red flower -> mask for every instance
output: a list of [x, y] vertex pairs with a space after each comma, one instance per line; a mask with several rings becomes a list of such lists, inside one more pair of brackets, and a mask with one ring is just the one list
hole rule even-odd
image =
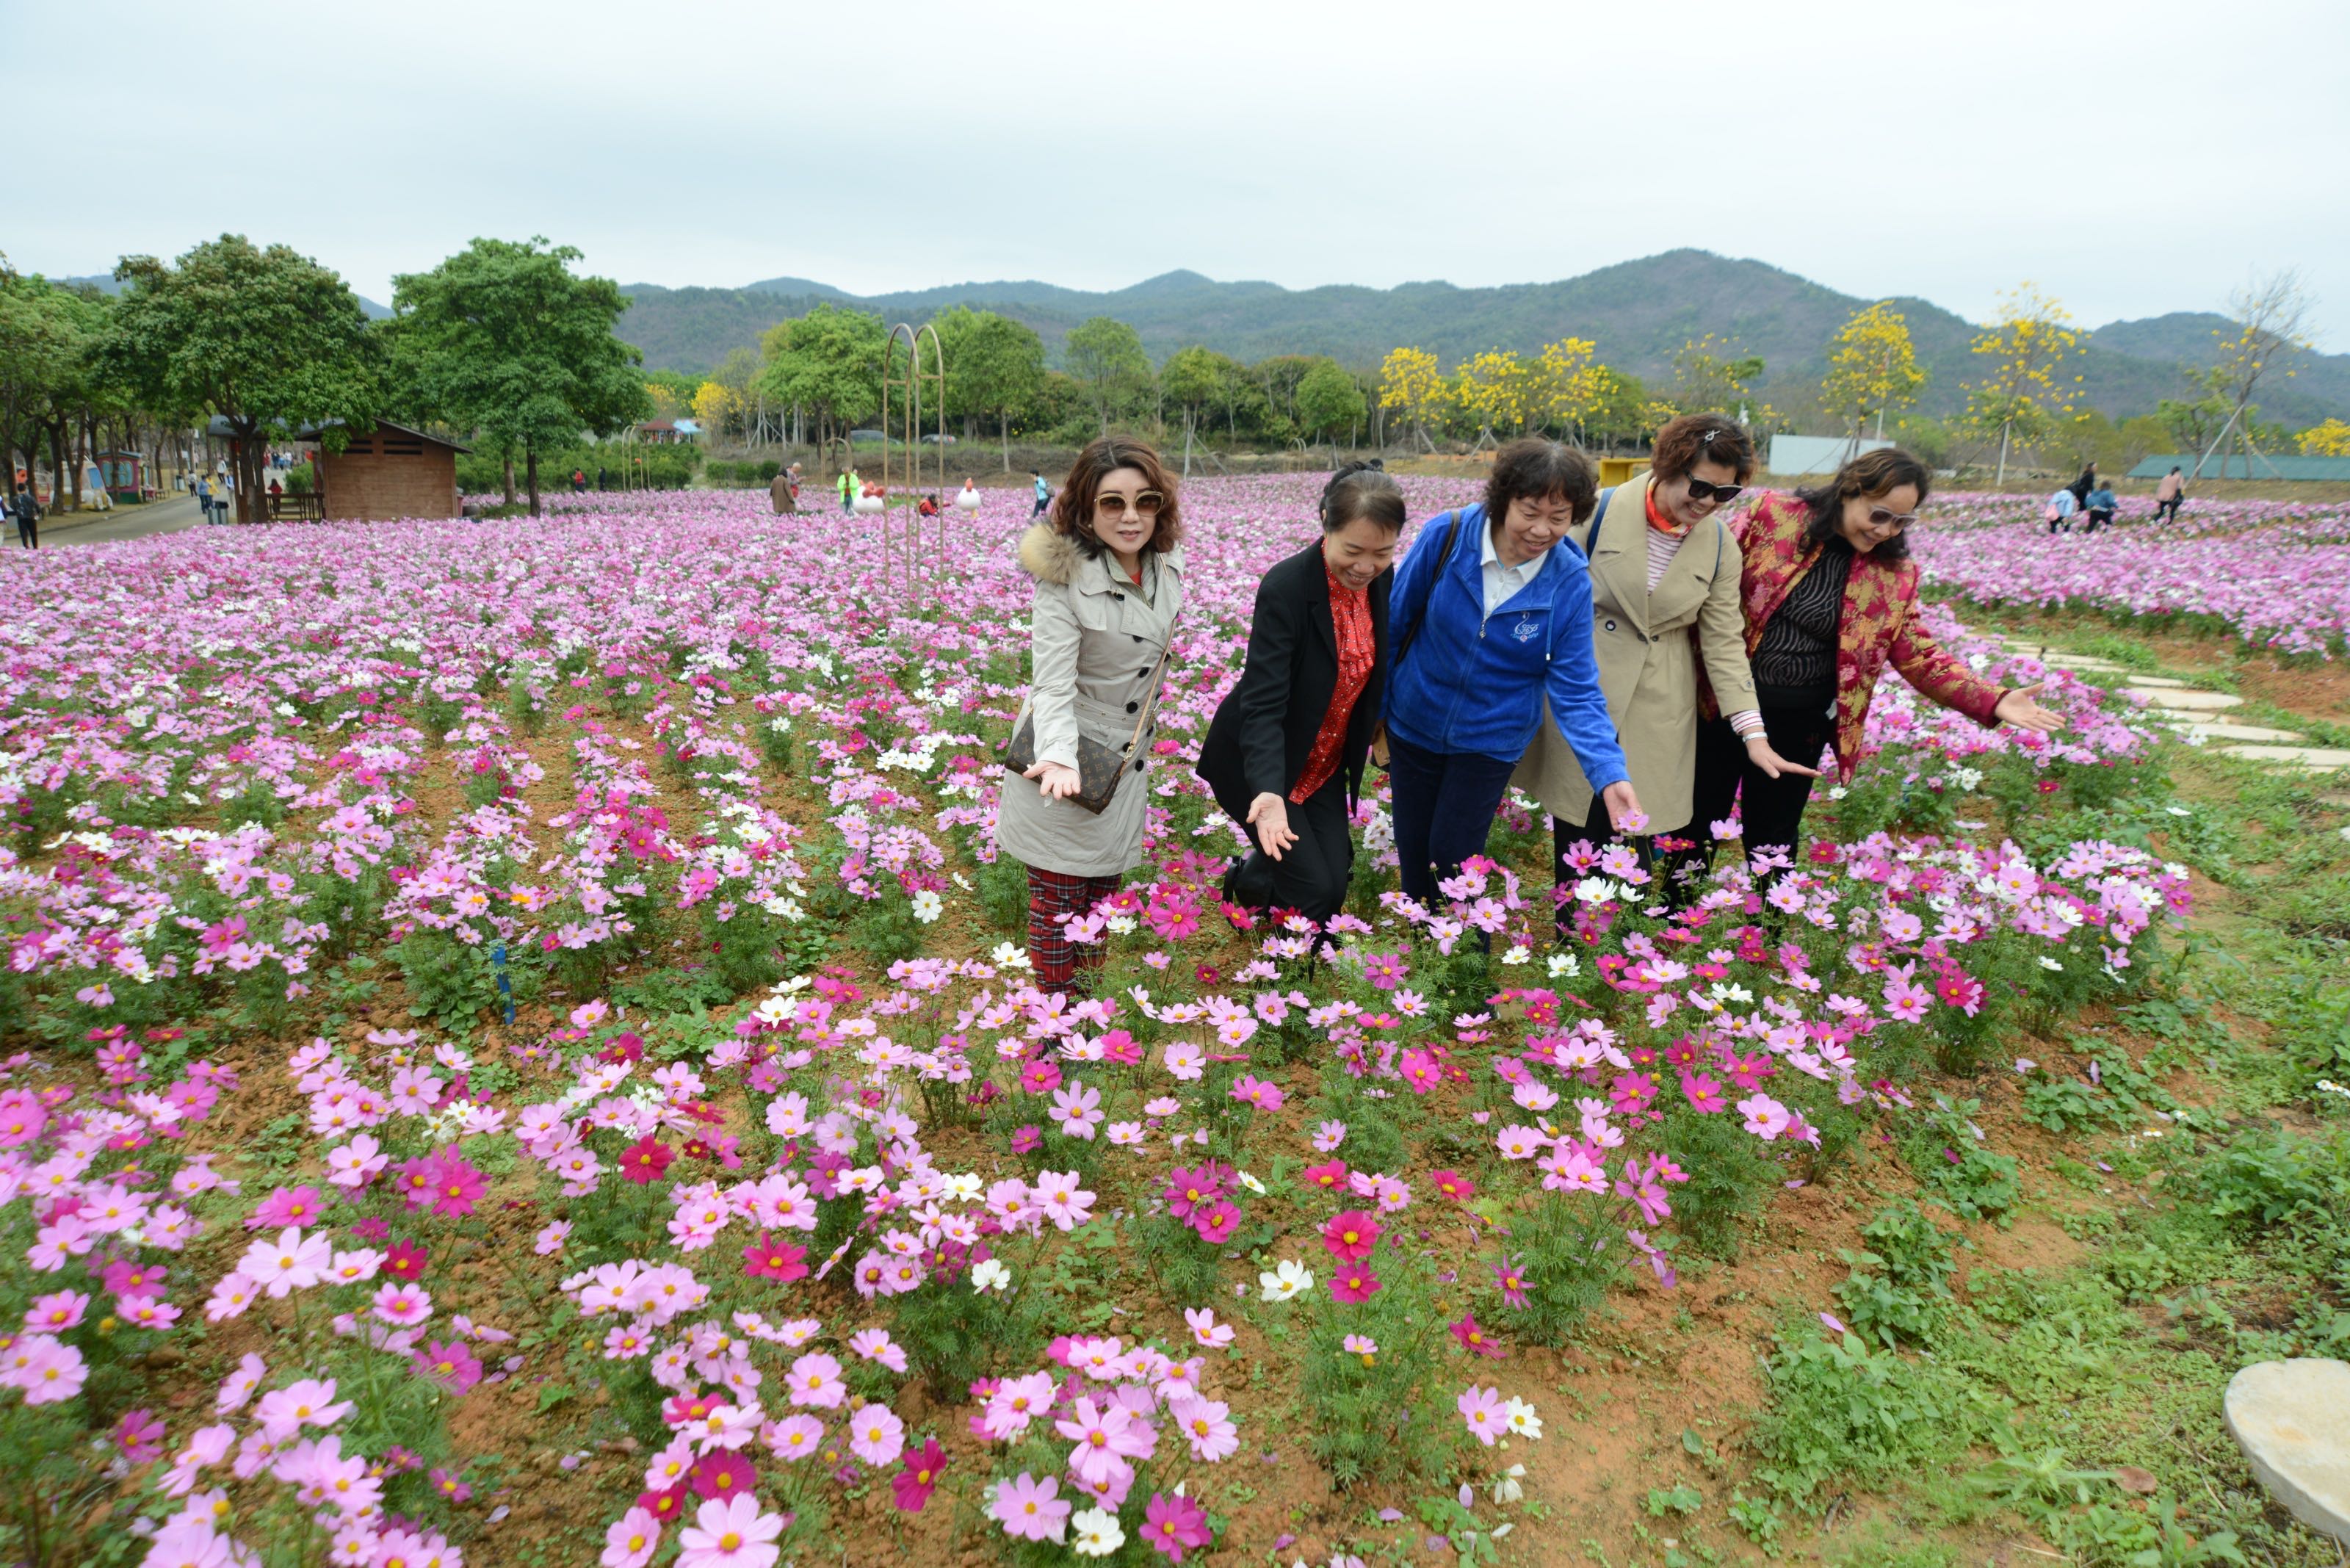
[[927, 1439], [922, 1449], [909, 1451], [905, 1456], [902, 1469], [892, 1480], [895, 1505], [900, 1511], [920, 1512], [928, 1502], [947, 1460], [936, 1438]]
[[427, 1263], [429, 1255], [426, 1250], [414, 1242], [403, 1240], [394, 1242], [388, 1250], [386, 1259], [381, 1267], [382, 1272], [404, 1282], [413, 1282], [421, 1278]]
[[1476, 1185], [1471, 1179], [1447, 1168], [1432, 1173], [1431, 1181], [1440, 1193], [1457, 1203], [1466, 1203], [1475, 1195]]
[[1326, 1225], [1323, 1234], [1326, 1248], [1335, 1258], [1348, 1262], [1357, 1261], [1370, 1254], [1381, 1236], [1381, 1229], [1377, 1220], [1367, 1211], [1348, 1210], [1335, 1215]]
[[1459, 1322], [1450, 1325], [1452, 1334], [1464, 1349], [1482, 1357], [1493, 1359], [1504, 1358], [1506, 1353], [1503, 1347], [1492, 1340], [1471, 1314]]
[[1343, 1160], [1334, 1159], [1324, 1164], [1306, 1168], [1303, 1173], [1307, 1180], [1318, 1189], [1328, 1191], [1345, 1188], [1347, 1184], [1350, 1172]]
[[767, 1232], [762, 1231], [757, 1243], [743, 1250], [746, 1276], [772, 1278], [781, 1283], [788, 1283], [805, 1277], [810, 1272], [805, 1262], [807, 1249], [785, 1242], [771, 1241]]
[[690, 1490], [686, 1483], [681, 1482], [663, 1490], [643, 1492], [636, 1501], [636, 1506], [644, 1509], [658, 1521], [664, 1522], [686, 1515], [685, 1503]]
[[687, 1482], [694, 1492], [704, 1499], [725, 1500], [751, 1493], [755, 1481], [755, 1472], [748, 1461], [733, 1450], [720, 1450], [702, 1456], [689, 1473]]
[[1357, 1267], [1339, 1270], [1330, 1282], [1332, 1298], [1338, 1303], [1351, 1304], [1362, 1302], [1382, 1288], [1381, 1281], [1368, 1269]]
[[660, 1179], [674, 1158], [673, 1150], [649, 1134], [623, 1151], [619, 1168], [627, 1179], [641, 1186]]

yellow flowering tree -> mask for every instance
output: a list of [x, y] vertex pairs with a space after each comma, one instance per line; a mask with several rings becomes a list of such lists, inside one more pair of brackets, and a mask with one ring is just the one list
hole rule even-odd
[[1856, 312], [1829, 345], [1828, 364], [1821, 392], [1823, 405], [1834, 413], [1856, 444], [1865, 423], [1873, 413], [1881, 438], [1887, 411], [1912, 405], [1928, 377], [1918, 364], [1905, 317], [1887, 299]]
[[2300, 432], [2295, 439], [2300, 451], [2304, 455], [2326, 457], [2350, 457], [2350, 424], [2338, 418], [2329, 418], [2321, 423]]
[[741, 391], [713, 379], [704, 379], [696, 389], [691, 404], [692, 415], [709, 436], [715, 438], [723, 434], [732, 437], [741, 434], [747, 410]]
[[1434, 352], [1414, 347], [1400, 347], [1389, 351], [1382, 363], [1378, 403], [1381, 409], [1396, 410], [1409, 420], [1423, 446], [1434, 452], [1426, 429], [1429, 420], [1439, 413], [1448, 387]]
[[1538, 420], [1572, 431], [1598, 407], [1607, 384], [1603, 379], [1603, 368], [1594, 364], [1595, 340], [1567, 337], [1545, 346], [1537, 358], [1534, 378]]
[[1485, 350], [1474, 356], [1461, 368], [1453, 385], [1453, 397], [1460, 406], [1481, 422], [1479, 444], [1501, 427], [1521, 434], [1540, 411], [1539, 361], [1528, 361], [1513, 350]]
[[1996, 432], [2000, 441], [1997, 477], [2002, 482], [2011, 447], [2017, 441], [2029, 443], [2052, 431], [2059, 419], [2072, 414], [2081, 377], [2062, 375], [2065, 361], [2081, 354], [2080, 333], [2070, 326], [2070, 313], [2028, 281], [2002, 297], [2000, 313], [1992, 326], [1970, 346], [1973, 353], [1989, 363], [1985, 379], [1968, 385], [1967, 424], [1986, 437]]

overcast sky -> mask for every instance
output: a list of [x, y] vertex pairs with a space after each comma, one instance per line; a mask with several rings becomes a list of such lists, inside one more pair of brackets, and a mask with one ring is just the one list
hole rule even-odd
[[0, 0], [8, 143], [0, 248], [23, 271], [102, 273], [126, 252], [172, 255], [225, 230], [295, 245], [387, 303], [394, 273], [426, 268], [477, 234], [553, 237], [621, 282], [724, 286], [795, 275], [861, 293], [1003, 277], [1113, 289], [1176, 267], [1284, 285], [1541, 282], [1684, 244], [1766, 261], [1861, 297], [1915, 294], [1982, 320], [2002, 289], [2032, 278], [2086, 323], [2220, 306], [2253, 273], [2297, 265], [2318, 299], [2321, 347], [2350, 351], [2350, 5], [2342, 0], [1951, 0], [1930, 5], [1819, 0], [1430, 4], [1190, 0], [1185, 5], [843, 3], [611, 5], [603, 0], [415, 0], [380, 5]]

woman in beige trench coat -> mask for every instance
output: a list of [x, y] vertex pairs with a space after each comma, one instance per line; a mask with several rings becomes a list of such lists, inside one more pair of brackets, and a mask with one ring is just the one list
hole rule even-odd
[[[1588, 557], [1594, 605], [1594, 644], [1599, 678], [1638, 796], [1661, 836], [1680, 834], [1690, 826], [1700, 678], [1705, 676], [1754, 763], [1769, 774], [1815, 774], [1776, 755], [1764, 735], [1744, 644], [1741, 594], [1742, 551], [1719, 513], [1739, 492], [1755, 464], [1752, 446], [1740, 425], [1720, 414], [1678, 416], [1657, 434], [1649, 472], [1605, 494], [1592, 520], [1568, 535]], [[1562, 894], [1587, 873], [1567, 859], [1577, 842], [1603, 847], [1615, 836], [1573, 756], [1545, 723], [1513, 781], [1536, 796], [1554, 820], [1555, 867]], [[1695, 867], [1678, 855], [1669, 861], [1669, 877]], [[1645, 841], [1639, 847], [1641, 865], [1655, 871]]]
[[[1035, 720], [1035, 763], [1024, 774], [1006, 773], [1000, 789], [995, 844], [1029, 867], [1028, 952], [1039, 988], [1065, 992], [1101, 961], [1099, 947], [1069, 941], [1064, 920], [1084, 914], [1118, 888], [1120, 875], [1141, 860], [1161, 663], [1183, 602], [1180, 522], [1173, 484], [1156, 452], [1142, 442], [1105, 437], [1081, 452], [1045, 521], [1029, 527], [1019, 543], [1019, 560], [1036, 583], [1031, 618], [1033, 681], [1015, 724]], [[1135, 743], [1107, 808], [1096, 815], [1076, 804], [1080, 735], [1117, 751]]]

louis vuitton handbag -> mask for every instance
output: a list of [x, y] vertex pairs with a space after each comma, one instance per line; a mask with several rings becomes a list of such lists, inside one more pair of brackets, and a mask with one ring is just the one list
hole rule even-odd
[[[1080, 781], [1078, 791], [1066, 801], [1097, 815], [1107, 809], [1155, 714], [1166, 663], [1171, 651], [1172, 633], [1170, 628], [1169, 644], [1151, 670], [1152, 693], [1139, 715], [1134, 732], [1123, 746], [1116, 748], [1079, 732], [1077, 766]], [[1036, 741], [1033, 712], [1024, 718], [1005, 748], [1003, 763], [1010, 773], [1024, 774], [1036, 763]]]

